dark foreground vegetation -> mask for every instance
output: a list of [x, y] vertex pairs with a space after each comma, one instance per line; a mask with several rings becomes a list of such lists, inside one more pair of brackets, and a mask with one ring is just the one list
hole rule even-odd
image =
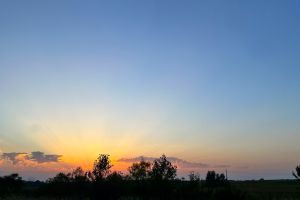
[[229, 181], [225, 175], [216, 173], [213, 171], [208, 171], [205, 180], [200, 180], [199, 175], [192, 173], [189, 176], [189, 180], [176, 179], [176, 168], [164, 155], [151, 163], [142, 160], [138, 163], [134, 163], [128, 168], [129, 174], [124, 176], [122, 173], [110, 170], [112, 166], [108, 155], [100, 155], [94, 164], [93, 170], [86, 172], [79, 167], [69, 173], [60, 173], [44, 182], [38, 181], [23, 181], [21, 177], [17, 174], [12, 174], [8, 176], [0, 177], [0, 199], [115, 199], [126, 200], [155, 199], [230, 199], [234, 200], [245, 199], [300, 199], [300, 167], [299, 165], [293, 173], [297, 180], [259, 181]]

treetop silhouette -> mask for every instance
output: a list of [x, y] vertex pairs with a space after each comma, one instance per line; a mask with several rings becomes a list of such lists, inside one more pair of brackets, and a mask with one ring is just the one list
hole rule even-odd
[[173, 165], [172, 164], [171, 162], [167, 160], [166, 156], [164, 154], [158, 159], [154, 160], [152, 168], [149, 174], [151, 178], [151, 179], [158, 180], [171, 180], [175, 179], [177, 171], [177, 167]]
[[111, 155], [105, 154], [100, 154], [96, 161], [95, 159], [93, 170], [90, 174], [94, 175], [90, 178], [97, 180], [96, 181], [104, 180], [110, 173], [110, 170], [113, 165], [112, 166], [111, 161], [109, 157]]

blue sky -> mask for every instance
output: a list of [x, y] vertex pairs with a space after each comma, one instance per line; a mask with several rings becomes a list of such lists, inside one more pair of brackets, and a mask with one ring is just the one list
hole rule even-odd
[[[0, 148], [1, 152], [27, 152], [40, 151], [62, 155], [65, 163], [71, 163], [92, 162], [97, 153], [108, 152], [116, 157], [157, 156], [163, 153], [196, 162], [230, 165], [234, 178], [258, 178], [264, 175], [271, 178], [291, 178], [291, 170], [300, 162], [297, 158], [300, 152], [298, 143], [300, 136], [300, 78], [300, 40], [299, 11], [300, 5], [299, 1], [127, 1], [0, 1]], [[78, 153], [78, 146], [83, 140], [82, 150]]]

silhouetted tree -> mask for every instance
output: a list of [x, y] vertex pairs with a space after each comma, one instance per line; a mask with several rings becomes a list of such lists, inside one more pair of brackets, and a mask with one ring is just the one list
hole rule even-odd
[[208, 171], [206, 176], [206, 180], [205, 181], [207, 182], [205, 182], [207, 186], [213, 186], [215, 184], [216, 180], [216, 175], [215, 171]]
[[96, 161], [94, 163], [93, 172], [92, 170], [93, 179], [97, 181], [105, 179], [109, 174], [110, 172], [110, 168], [114, 165], [112, 165], [110, 160], [109, 155], [105, 154], [100, 154]]
[[227, 182], [225, 175], [222, 173], [223, 174], [219, 174], [214, 171], [208, 171], [206, 177], [206, 185], [209, 187], [220, 186], [224, 186]]
[[150, 169], [151, 165], [150, 163], [143, 160], [143, 159], [138, 163], [133, 163], [128, 169], [129, 172], [131, 177], [135, 180], [144, 180], [148, 178], [149, 176]]
[[24, 182], [20, 176], [16, 173], [2, 177], [0, 177], [0, 195], [8, 194], [11, 193], [15, 193], [20, 192], [24, 184]]
[[300, 165], [299, 165], [297, 166], [296, 166], [295, 170], [297, 171], [295, 172], [293, 171], [292, 173], [294, 177], [298, 180], [300, 180]]
[[177, 167], [172, 165], [173, 164], [169, 161], [167, 159], [165, 155], [163, 155], [158, 159], [154, 160], [152, 168], [150, 172], [149, 173], [150, 177], [155, 180], [172, 180], [176, 177]]

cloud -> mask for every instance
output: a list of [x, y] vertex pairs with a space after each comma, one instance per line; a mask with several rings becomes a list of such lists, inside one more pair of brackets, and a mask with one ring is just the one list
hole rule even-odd
[[31, 152], [31, 154], [30, 154], [25, 157], [27, 160], [33, 161], [39, 163], [55, 162], [59, 162], [60, 161], [60, 157], [62, 157], [62, 155], [52, 154], [43, 154], [45, 153], [38, 151], [34, 151], [36, 152]]
[[[175, 165], [179, 167], [180, 168], [192, 169], [195, 168], [206, 168], [211, 166], [205, 163], [195, 162], [191, 162], [175, 157], [167, 157], [167, 159]], [[152, 162], [153, 161], [158, 158], [153, 157], [149, 157], [139, 156], [140, 157], [128, 158], [122, 158], [117, 161], [122, 162], [127, 162], [131, 163], [134, 162], [138, 162], [142, 160], [142, 159], [146, 161]]]
[[[210, 165], [205, 163], [197, 162], [192, 162], [188, 161], [175, 157], [167, 157], [167, 159], [175, 165], [182, 169], [190, 169], [209, 168], [228, 168], [231, 166], [229, 165], [222, 165], [224, 164], [218, 165]], [[120, 162], [124, 162], [128, 163], [139, 162], [139, 161], [144, 160], [149, 162], [153, 162], [153, 161], [158, 158], [153, 157], [137, 156], [139, 157], [127, 158], [121, 158], [116, 161]]]
[[20, 158], [20, 156], [25, 155], [27, 155], [27, 153], [21, 152], [11, 152], [9, 153], [3, 153], [0, 158], [0, 160], [6, 160], [12, 162], [13, 165], [14, 163], [14, 165], [19, 163], [20, 162], [21, 162], [25, 159]]
[[52, 177], [56, 174], [60, 172], [68, 172], [75, 168], [75, 164], [71, 163], [67, 163], [60, 159], [62, 155], [50, 154], [44, 153], [39, 151], [35, 151], [30, 153], [16, 152], [6, 152], [0, 153], [0, 174], [9, 174], [17, 172], [25, 179], [31, 179], [33, 178], [39, 180], [45, 180], [48, 178]]
[[179, 166], [183, 168], [205, 168], [209, 167], [209, 165], [205, 163], [195, 162], [190, 162], [179, 158], [173, 157], [169, 157], [168, 160], [174, 163], [174, 164]]
[[156, 159], [158, 158], [150, 157], [138, 156], [140, 157], [128, 158], [121, 158], [116, 161], [121, 162], [127, 162], [131, 163], [134, 162], [138, 162], [142, 160], [148, 161], [151, 162]]
[[26, 164], [25, 162], [27, 161], [37, 163], [44, 163], [55, 162], [59, 162], [62, 155], [52, 154], [44, 154], [44, 153], [39, 151], [35, 151], [35, 152], [28, 153], [22, 152], [16, 152], [2, 153], [1, 157], [0, 155], [0, 160], [7, 161], [11, 162], [13, 165], [16, 165], [20, 163]]

